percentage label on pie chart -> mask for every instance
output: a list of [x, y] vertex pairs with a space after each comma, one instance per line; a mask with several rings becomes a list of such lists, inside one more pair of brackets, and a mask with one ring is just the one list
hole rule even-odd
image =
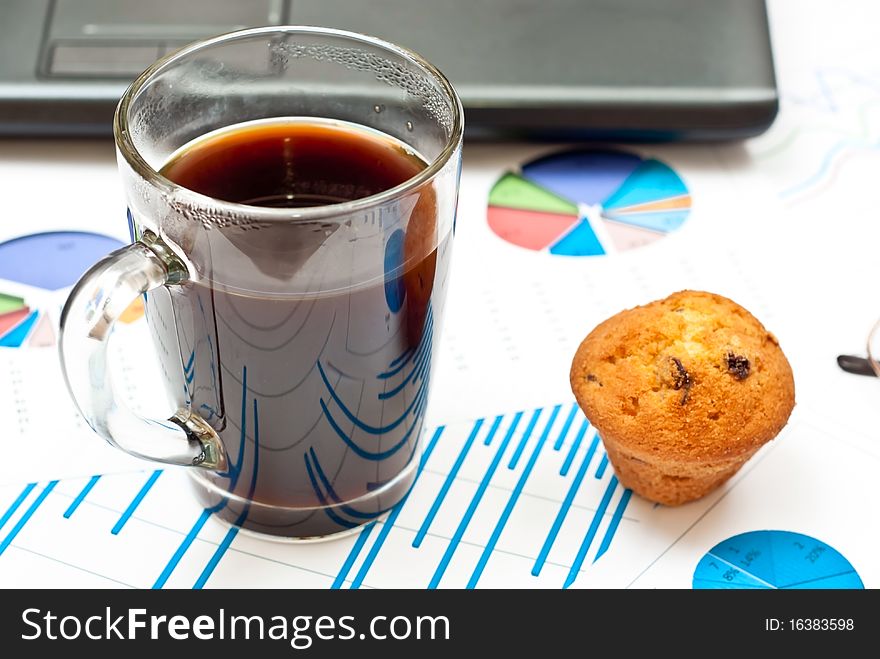
[[679, 229], [687, 221], [691, 207], [691, 196], [681, 177], [668, 165], [656, 159], [645, 159], [625, 151], [589, 149], [555, 153], [526, 163], [518, 173], [508, 172], [497, 181], [490, 192], [487, 218], [490, 229], [505, 241], [524, 248], [564, 256], [597, 256], [628, 250], [652, 243]]
[[806, 535], [787, 531], [764, 530], [744, 533], [727, 539], [713, 547], [699, 562], [694, 572], [693, 589], [863, 589], [864, 585], [856, 570], [843, 555], [826, 543]]

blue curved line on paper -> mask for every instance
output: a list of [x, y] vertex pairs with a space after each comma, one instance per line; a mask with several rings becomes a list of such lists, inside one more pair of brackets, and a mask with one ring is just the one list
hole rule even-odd
[[416, 371], [417, 369], [416, 377], [419, 379], [424, 379], [425, 374], [430, 371], [430, 366], [431, 362], [430, 358], [429, 358], [422, 361], [420, 365], [417, 366]]
[[399, 356], [392, 361], [389, 365], [390, 369], [396, 366], [402, 361], [410, 356], [414, 348], [409, 347]]
[[807, 178], [800, 182], [779, 193], [779, 197], [784, 199], [805, 191], [821, 182], [831, 169], [835, 158], [849, 148], [867, 148], [872, 149], [877, 148], [878, 144], [876, 143], [864, 145], [852, 140], [844, 140], [839, 142], [826, 152], [819, 166], [815, 172]]
[[324, 509], [325, 514], [335, 523], [345, 528], [354, 528], [360, 525], [361, 522], [354, 523], [344, 519], [335, 514], [330, 507], [332, 505], [321, 490], [318, 484], [312, 467], [308, 458], [308, 454], [304, 452], [304, 458], [307, 471], [312, 487], [316, 494]]
[[389, 391], [383, 392], [378, 394], [378, 400], [386, 400], [393, 397], [402, 391], [405, 386], [415, 377], [418, 370], [414, 368], [401, 383]]
[[[313, 447], [309, 447], [309, 451], [313, 465], [318, 476], [327, 493], [333, 501], [339, 504], [340, 509], [350, 516], [362, 519], [372, 519], [390, 510], [393, 506], [373, 512], [366, 512], [360, 511], [345, 504], [343, 500], [338, 496], [320, 465], [318, 458]], [[306, 458], [308, 462], [308, 454]]]
[[417, 355], [414, 364], [417, 367], [424, 363], [426, 359], [430, 357], [431, 335], [432, 337], [430, 326], [426, 326], [425, 330], [426, 334], [417, 349]]
[[[415, 352], [408, 354], [412, 349], [411, 347], [391, 363], [388, 370], [377, 375], [377, 379], [389, 379], [401, 371], [412, 358], [418, 359], [420, 355], [424, 354], [426, 345], [430, 341], [424, 341], [416, 348]], [[431, 337], [433, 326], [433, 308], [429, 306], [424, 328], [424, 335]], [[399, 362], [406, 355], [405, 361]]]
[[416, 419], [403, 436], [397, 443], [388, 449], [378, 452], [371, 452], [364, 449], [354, 442], [342, 428], [337, 423], [330, 412], [323, 398], [319, 400], [323, 412], [331, 427], [343, 441], [347, 445], [359, 456], [369, 460], [378, 461], [386, 459], [398, 451], [406, 444], [412, 434], [414, 429], [418, 426], [418, 419], [423, 408], [421, 401], [425, 399], [424, 392], [427, 390], [423, 387], [412, 403], [419, 403], [416, 415]]
[[388, 379], [392, 377], [401, 371], [407, 365], [414, 355], [418, 354], [418, 351], [415, 351], [409, 358], [392, 369], [388, 371], [381, 373], [377, 375], [377, 379]]
[[[408, 432], [411, 432], [419, 426], [421, 417], [427, 405], [427, 397], [423, 397], [416, 413], [416, 419], [413, 425]], [[401, 471], [407, 467], [412, 460], [419, 445], [418, 442], [413, 442], [410, 453]], [[386, 484], [387, 481], [383, 482], [373, 482], [367, 484], [367, 489], [371, 491], [377, 489]]]
[[416, 370], [416, 379], [420, 380], [424, 384], [430, 374], [431, 360], [426, 358]]
[[[429, 359], [430, 351], [426, 349], [417, 359], [412, 370], [396, 387], [389, 391], [380, 393], [377, 397], [381, 400], [385, 400], [396, 395], [411, 381], [415, 378], [416, 380], [421, 379]], [[429, 344], [430, 340], [423, 342], [423, 345]]]
[[[413, 410], [421, 394], [421, 388], [419, 394], [408, 406], [400, 417], [386, 426], [372, 426], [365, 423], [359, 419], [353, 414], [339, 397], [330, 383], [322, 366], [319, 361], [316, 363], [319, 373], [333, 400], [339, 407], [348, 420], [352, 422], [358, 428], [370, 434], [381, 435], [391, 431], [400, 425]], [[326, 413], [326, 406], [322, 399], [321, 403]]]

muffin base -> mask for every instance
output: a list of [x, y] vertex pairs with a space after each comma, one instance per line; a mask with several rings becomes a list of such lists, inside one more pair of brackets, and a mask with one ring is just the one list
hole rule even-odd
[[609, 459], [621, 484], [648, 500], [668, 506], [677, 506], [700, 498], [716, 489], [735, 474], [746, 461], [757, 451], [760, 446], [736, 457], [722, 460], [689, 462], [657, 459], [634, 455], [612, 436], [600, 433]]

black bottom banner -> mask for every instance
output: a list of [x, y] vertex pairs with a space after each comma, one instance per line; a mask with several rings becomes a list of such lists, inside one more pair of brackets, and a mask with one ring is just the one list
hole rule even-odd
[[723, 657], [737, 647], [749, 652], [772, 648], [827, 647], [836, 652], [862, 647], [867, 639], [880, 639], [880, 598], [875, 591], [472, 591], [283, 591], [254, 590], [190, 591], [85, 591], [63, 590], [25, 591], [8, 590], [0, 603], [0, 638], [5, 656], [20, 657], [28, 653], [88, 651], [90, 657], [118, 656], [121, 650], [204, 652], [218, 658], [252, 650], [254, 657], [338, 656], [346, 650], [390, 657], [455, 652], [470, 656], [508, 652], [515, 656], [538, 652], [590, 655], [600, 650], [615, 651], [625, 658], [642, 649], [667, 650], [677, 656], [701, 656], [720, 651]]

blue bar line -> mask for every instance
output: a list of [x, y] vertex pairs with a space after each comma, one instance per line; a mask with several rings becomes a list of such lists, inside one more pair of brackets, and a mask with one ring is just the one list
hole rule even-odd
[[82, 489], [63, 514], [64, 519], [69, 519], [98, 481], [100, 479], [100, 475], [94, 475]]
[[617, 476], [612, 476], [601, 502], [594, 514], [593, 519], [576, 557], [573, 563], [563, 586], [563, 589], [567, 589], [574, 581], [579, 572], [591, 544], [595, 536], [596, 532], [618, 483]]
[[568, 433], [578, 409], [578, 405], [575, 401], [572, 406], [568, 416], [553, 447], [553, 450], [559, 451], [563, 445], [564, 440]]
[[111, 530], [112, 535], [118, 535], [119, 533], [162, 473], [161, 469], [154, 471], [149, 477]]
[[[396, 520], [409, 497], [409, 492], [400, 503], [391, 512], [384, 522], [380, 531], [369, 552], [357, 573], [350, 587], [352, 589], [359, 589], [363, 581], [370, 569]], [[413, 489], [445, 428], [443, 425], [437, 427], [431, 439], [422, 456], [413, 485]]]
[[468, 590], [475, 588], [492, 552], [515, 505], [535, 464], [547, 438], [546, 431], [536, 445], [502, 513], [467, 585]]
[[46, 498], [60, 481], [55, 480], [48, 483], [46, 486], [28, 508], [0, 544], [0, 554], [1, 556], [14, 539], [23, 528]]
[[[561, 405], [555, 405], [552, 410], [550, 417], [545, 426], [538, 443], [543, 443], [549, 437], [550, 431], [556, 419], [561, 408]], [[520, 454], [525, 445], [524, 441], [519, 444], [517, 450]], [[512, 462], [514, 467], [519, 458], [519, 455], [515, 455]]]
[[486, 446], [490, 445], [493, 438], [496, 433], [498, 428], [500, 424], [503, 419], [504, 415], [497, 415], [483, 443]]
[[531, 571], [532, 576], [539, 576], [562, 525], [569, 511], [578, 490], [587, 472], [588, 468], [597, 448], [599, 440], [598, 435], [594, 435], [593, 440], [569, 489], [539, 554]]
[[623, 494], [613, 515], [593, 562], [596, 562], [609, 548], [632, 494], [632, 490], [626, 489]]
[[510, 461], [508, 464], [508, 469], [514, 469], [536, 424], [539, 417], [543, 410], [543, 408], [537, 408], [534, 412], [515, 451], [512, 456]]
[[357, 557], [360, 553], [368, 538], [375, 526], [375, 522], [371, 522], [364, 527], [359, 534], [339, 572], [331, 586], [331, 589], [340, 589], [352, 567]]
[[440, 437], [445, 430], [445, 426], [441, 425], [436, 428], [434, 433], [423, 453], [421, 457], [418, 469], [417, 477], [421, 472], [431, 455]]
[[486, 490], [523, 415], [520, 410], [515, 416], [491, 463], [479, 485], [437, 568], [429, 584], [427, 589], [435, 589], [442, 578], [454, 553], [458, 546]]
[[0, 530], [4, 526], [15, 513], [30, 493], [36, 486], [36, 483], [28, 483], [23, 489], [16, 499], [7, 509], [0, 520]]
[[559, 472], [562, 477], [566, 476], [573, 462], [573, 460], [590, 425], [588, 421], [584, 419], [572, 445]]
[[192, 589], [202, 589], [223, 556], [226, 552], [239, 531], [239, 527], [234, 526], [230, 528], [204, 569], [194, 584]]
[[607, 453], [604, 453], [595, 473], [595, 479], [601, 479], [604, 474], [608, 464], [608, 458]]
[[476, 420], [472, 429], [455, 462], [452, 467], [426, 516], [413, 541], [412, 546], [418, 548], [421, 544], [447, 494], [471, 447], [477, 434], [482, 426], [484, 419], [481, 418]]
[[382, 525], [380, 532], [350, 586], [351, 589], [359, 589], [363, 581], [385, 541], [402, 509], [404, 504], [408, 498], [408, 496], [391, 512]]
[[210, 509], [205, 509], [184, 538], [180, 545], [166, 565], [162, 572], [153, 585], [151, 589], [158, 589], [162, 588], [204, 525], [212, 514]]

